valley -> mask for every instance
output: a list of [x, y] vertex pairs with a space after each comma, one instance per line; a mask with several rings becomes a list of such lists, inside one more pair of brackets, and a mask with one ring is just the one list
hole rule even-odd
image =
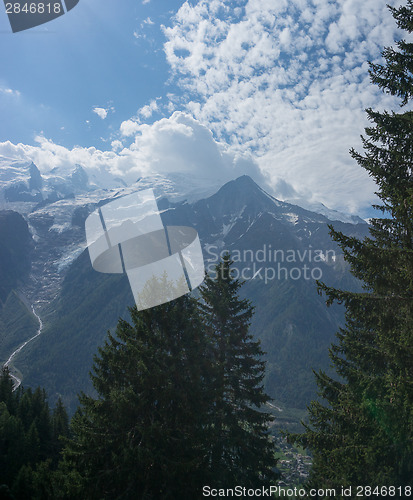
[[[164, 225], [187, 225], [197, 229], [203, 247], [206, 269], [212, 271], [219, 254], [228, 250], [234, 255], [234, 271], [247, 280], [242, 292], [256, 306], [251, 328], [253, 335], [261, 340], [267, 363], [266, 389], [277, 406], [303, 409], [316, 394], [312, 369], [329, 369], [328, 349], [343, 318], [343, 310], [338, 306], [326, 308], [322, 297], [318, 296], [312, 273], [335, 286], [356, 288], [360, 286], [349, 273], [337, 246], [329, 237], [328, 223], [348, 234], [365, 237], [368, 226], [360, 219], [351, 219], [354, 223], [330, 220], [325, 216], [273, 198], [249, 177], [243, 176], [227, 183], [210, 196], [211, 186], [202, 194], [202, 181], [195, 190], [196, 180], [191, 181], [193, 196], [185, 200], [185, 186], [176, 184], [176, 180], [156, 178], [153, 184]], [[139, 179], [133, 186], [106, 188], [95, 186], [83, 176], [79, 185], [73, 185], [73, 177], [69, 175], [66, 188], [50, 179], [47, 194], [39, 189], [43, 201], [5, 201], [2, 206], [19, 212], [26, 222], [31, 239], [26, 243], [30, 266], [21, 279], [10, 287], [2, 305], [3, 316], [25, 318], [28, 326], [14, 324], [11, 337], [4, 332], [0, 338], [0, 359], [5, 363], [13, 352], [12, 362], [21, 372], [24, 385], [45, 387], [53, 403], [59, 395], [72, 413], [76, 409], [78, 392], [92, 390], [88, 373], [92, 367], [93, 356], [104, 341], [108, 330], [114, 331], [119, 317], [128, 319], [128, 309], [134, 302], [126, 276], [99, 274], [92, 269], [85, 242], [84, 221], [91, 211], [112, 199], [150, 186], [149, 180]], [[37, 318], [26, 309], [22, 315], [22, 304], [18, 294], [35, 307]], [[49, 188], [58, 184], [60, 191], [51, 193]], [[39, 324], [38, 316], [42, 321], [41, 335], [37, 336]], [[20, 192], [25, 192], [19, 179]], [[30, 339], [23, 349], [18, 348]]]

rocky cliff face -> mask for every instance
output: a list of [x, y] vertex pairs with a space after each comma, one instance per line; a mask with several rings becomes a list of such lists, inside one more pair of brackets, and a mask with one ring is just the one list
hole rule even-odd
[[33, 248], [31, 235], [28, 228], [28, 224], [21, 215], [13, 211], [0, 211], [0, 303], [5, 301], [11, 290], [21, 285], [22, 282], [29, 272], [31, 264], [31, 255]]

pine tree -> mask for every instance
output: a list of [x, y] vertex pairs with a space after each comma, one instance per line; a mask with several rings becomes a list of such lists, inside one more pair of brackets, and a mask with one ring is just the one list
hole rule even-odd
[[4, 402], [9, 411], [15, 414], [17, 406], [21, 393], [21, 388], [17, 389], [13, 394], [13, 380], [10, 375], [8, 367], [3, 366], [1, 370], [0, 377], [0, 401]]
[[[327, 294], [327, 305], [337, 301], [345, 303], [347, 326], [339, 331], [337, 344], [329, 352], [339, 378], [335, 380], [322, 372], [316, 375], [322, 402], [313, 402], [310, 407], [310, 424], [302, 436], [290, 436], [313, 451], [314, 459], [310, 484], [315, 486], [367, 485], [410, 486], [413, 475], [413, 112], [378, 112], [368, 109], [367, 114], [373, 126], [366, 128], [366, 135], [363, 139], [364, 155], [352, 150], [351, 154], [376, 182], [381, 205], [376, 207], [384, 215], [371, 220], [370, 236], [361, 241], [331, 229], [332, 238], [338, 242], [353, 273], [364, 285], [364, 293], [354, 293], [331, 288], [324, 284], [319, 284], [320, 292]], [[413, 44], [402, 40], [395, 47], [383, 50], [384, 65], [371, 65], [371, 79], [384, 91], [401, 98], [403, 106], [413, 98]], [[408, 0], [407, 5], [391, 11], [399, 27], [409, 33], [413, 32], [413, 1]]]
[[95, 360], [92, 382], [98, 394], [97, 399], [82, 394], [80, 409], [74, 417], [72, 423], [73, 440], [69, 442], [65, 451], [65, 459], [80, 474], [82, 493], [85, 498], [135, 499], [199, 498], [202, 486], [209, 476], [205, 449], [208, 445], [206, 418], [209, 414], [210, 396], [207, 383], [209, 366], [207, 338], [203, 333], [195, 301], [187, 296], [142, 312], [131, 309], [132, 325], [120, 319], [115, 336], [111, 334]]
[[23, 465], [20, 469], [18, 473], [14, 482], [13, 491], [14, 498], [17, 500], [24, 500], [33, 498], [34, 485], [33, 472], [32, 468], [28, 465]]
[[216, 267], [214, 277], [207, 276], [204, 285], [200, 288], [202, 301], [201, 307], [204, 324], [212, 343], [213, 349], [214, 370], [213, 374], [214, 400], [211, 435], [211, 449], [208, 453], [215, 486], [230, 487], [236, 484], [253, 487], [274, 482], [277, 476], [274, 471], [276, 465], [273, 442], [269, 439], [268, 424], [272, 421], [271, 416], [261, 409], [270, 399], [264, 392], [262, 383], [264, 376], [265, 363], [262, 359], [263, 354], [258, 341], [254, 341], [248, 330], [253, 313], [253, 308], [248, 300], [239, 298], [239, 293], [242, 283], [233, 278], [231, 269], [232, 262], [228, 253]]
[[[62, 470], [72, 471], [75, 490], [86, 498], [136, 499], [201, 498], [203, 485], [233, 487], [239, 484], [246, 486], [261, 486], [275, 479], [274, 447], [268, 432], [269, 415], [261, 410], [269, 398], [263, 392], [264, 363], [259, 343], [254, 341], [248, 331], [253, 309], [249, 302], [238, 297], [239, 282], [231, 278], [229, 257], [221, 264], [223, 273], [214, 280], [208, 278], [202, 292], [202, 304], [189, 296], [140, 312], [136, 308], [130, 309], [132, 324], [120, 319], [115, 335], [109, 334], [108, 339], [95, 358], [92, 379], [98, 398], [81, 395], [80, 406], [71, 423], [73, 438], [67, 442]], [[68, 498], [76, 495], [69, 485]]]
[[61, 444], [60, 439], [69, 436], [69, 420], [67, 412], [60, 397], [59, 398], [53, 411], [51, 424], [51, 428], [52, 440], [53, 444], [50, 457], [54, 460], [56, 464], [62, 447]]
[[[30, 498], [34, 500], [44, 500], [57, 498], [53, 491], [54, 476], [62, 446], [57, 433], [53, 433], [50, 411], [45, 391], [38, 388], [34, 391], [20, 387], [14, 391], [12, 379], [6, 367], [0, 376], [0, 491], [0, 497], [7, 492], [15, 498]], [[66, 427], [61, 426], [59, 434], [67, 436], [68, 431], [67, 424], [67, 415], [64, 407], [60, 403], [55, 411], [66, 423]]]

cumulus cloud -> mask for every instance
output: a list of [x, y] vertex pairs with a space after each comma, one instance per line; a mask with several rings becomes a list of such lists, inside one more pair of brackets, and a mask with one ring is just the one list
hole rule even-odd
[[115, 151], [120, 151], [118, 150], [123, 149], [123, 143], [119, 140], [113, 140], [111, 143], [112, 150]]
[[139, 109], [135, 117], [129, 119], [122, 122], [120, 127], [120, 131], [123, 136], [129, 137], [135, 135], [140, 129], [141, 118], [148, 119], [152, 117], [153, 113], [158, 111], [159, 109], [157, 101], [159, 98], [153, 100], [151, 100], [149, 104], [144, 106]]
[[36, 138], [37, 146], [14, 144], [9, 141], [0, 143], [0, 156], [24, 160], [31, 159], [45, 174], [56, 167], [71, 168], [77, 163], [94, 173], [103, 173], [107, 171], [116, 176], [121, 177], [128, 183], [133, 183], [139, 177], [156, 173], [167, 175], [171, 173], [184, 173], [194, 177], [216, 181], [217, 185], [247, 173], [262, 185], [266, 182], [256, 164], [249, 156], [228, 151], [226, 146], [216, 142], [209, 129], [187, 114], [176, 111], [170, 118], [164, 118], [155, 122], [151, 125], [135, 123], [135, 139], [128, 147], [124, 147], [121, 141], [115, 140], [111, 143], [112, 151], [102, 151], [95, 148], [76, 147], [72, 149], [65, 148], [42, 136]]
[[151, 101], [149, 105], [146, 105], [141, 108], [138, 113], [140, 115], [147, 119], [147, 118], [151, 117], [154, 112], [159, 110], [158, 109], [158, 105], [156, 99], [155, 99]]
[[[201, 123], [210, 128], [217, 140], [228, 144], [230, 151], [254, 155], [262, 171], [270, 177], [275, 191], [282, 180], [296, 192], [334, 208], [355, 212], [374, 201], [375, 185], [347, 153], [351, 147], [361, 148], [359, 136], [367, 124], [364, 108], [397, 108], [394, 98], [383, 95], [370, 83], [367, 60], [378, 61], [384, 45], [392, 45], [398, 34], [394, 21], [386, 6], [389, 0], [316, 0], [242, 0], [236, 2], [228, 0], [201, 0], [193, 5], [186, 1], [178, 11], [171, 26], [163, 28], [166, 39], [164, 50], [176, 82], [188, 97], [182, 106]], [[393, 0], [392, 5], [400, 3]]]
[[106, 119], [106, 118], [108, 114], [108, 110], [104, 108], [98, 107], [94, 107], [92, 111], [98, 115], [102, 120]]
[[76, 164], [80, 164], [91, 170], [97, 170], [109, 168], [114, 168], [119, 161], [118, 155], [111, 151], [101, 151], [93, 147], [87, 148], [77, 146], [71, 149], [65, 147], [57, 144], [43, 136], [37, 136], [35, 139], [37, 145], [33, 146], [20, 143], [14, 145], [11, 141], [0, 142], [0, 155], [4, 157], [16, 159], [24, 161], [31, 160], [38, 166], [41, 172], [46, 174], [56, 167], [61, 168], [67, 168], [71, 169]]
[[[366, 124], [365, 107], [398, 109], [395, 98], [383, 94], [370, 83], [367, 60], [379, 61], [383, 46], [392, 44], [399, 34], [385, 4], [398, 5], [400, 0], [246, 0], [199, 0], [182, 4], [168, 27], [162, 27], [166, 38], [164, 49], [171, 72], [171, 82], [177, 86], [165, 97], [170, 101], [161, 107], [159, 97], [152, 100], [119, 126], [122, 141], [112, 136], [111, 151], [78, 147], [68, 150], [40, 136], [37, 147], [0, 143], [0, 151], [28, 157], [42, 168], [79, 163], [91, 169], [107, 169], [131, 183], [143, 174], [177, 172], [226, 180], [247, 173], [262, 184], [265, 177], [278, 197], [321, 202], [334, 209], [358, 212], [375, 201], [373, 181], [347, 154], [351, 147], [362, 149], [359, 136]], [[114, 108], [93, 108], [102, 119]], [[140, 27], [147, 29], [152, 21], [148, 17]], [[168, 118], [158, 118], [164, 110], [172, 115]], [[135, 32], [135, 37], [145, 36]]]
[[140, 122], [135, 119], [131, 119], [123, 122], [122, 123], [120, 127], [120, 131], [123, 136], [129, 137], [135, 134], [139, 129], [139, 123]]
[[170, 118], [164, 118], [151, 125], [143, 124], [139, 125], [136, 131], [135, 142], [129, 147], [140, 167], [147, 171], [155, 171], [163, 173], [174, 172], [185, 172], [189, 175], [220, 179], [224, 182], [242, 174], [248, 174], [259, 181], [264, 180], [259, 170], [254, 162], [247, 156], [228, 151], [226, 146], [215, 141], [210, 130], [187, 114], [180, 112], [174, 112]]

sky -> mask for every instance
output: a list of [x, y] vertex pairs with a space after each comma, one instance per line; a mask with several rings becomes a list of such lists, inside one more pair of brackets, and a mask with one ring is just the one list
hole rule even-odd
[[80, 0], [79, 4], [65, 15], [39, 27], [13, 34], [4, 10], [0, 10], [0, 156], [33, 160], [42, 172], [54, 167], [80, 164], [88, 169], [107, 168], [130, 183], [143, 175], [178, 171], [201, 177], [219, 177], [224, 181], [246, 173], [258, 180], [264, 179], [274, 195], [281, 199], [323, 203], [331, 209], [367, 216], [370, 205], [376, 201], [374, 183], [349, 155], [350, 147], [362, 151], [360, 135], [367, 124], [365, 108], [397, 110], [400, 103], [370, 84], [367, 61], [380, 62], [382, 49], [401, 37], [386, 4], [399, 6], [399, 0], [192, 0]]

